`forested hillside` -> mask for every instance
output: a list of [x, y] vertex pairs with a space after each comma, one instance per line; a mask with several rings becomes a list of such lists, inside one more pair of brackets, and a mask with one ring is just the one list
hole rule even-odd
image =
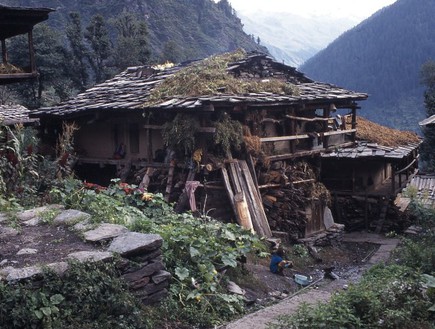
[[[36, 25], [34, 32], [34, 40], [37, 65], [40, 75], [38, 80], [2, 88], [0, 95], [0, 104], [11, 102], [19, 103], [31, 108], [54, 104], [109, 78], [130, 66], [169, 62], [176, 62], [207, 57], [213, 54], [232, 51], [238, 48], [267, 52], [266, 48], [259, 45], [253, 37], [244, 33], [242, 23], [227, 0], [216, 2], [210, 0], [87, 0], [0, 0], [0, 4], [11, 6], [36, 7], [46, 7], [55, 9], [46, 23]], [[28, 60], [24, 36], [8, 40], [9, 62], [19, 67], [26, 67]]]
[[300, 69], [312, 78], [330, 82], [351, 89], [369, 93], [369, 100], [362, 104], [363, 108], [360, 113], [364, 116], [378, 123], [397, 128], [419, 131], [418, 121], [425, 117], [424, 110], [423, 87], [420, 82], [420, 73], [422, 64], [435, 57], [435, 0], [399, 0], [392, 5], [383, 9], [354, 28], [345, 33], [325, 49], [309, 60]]
[[91, 1], [87, 0], [0, 0], [3, 5], [34, 7], [48, 7], [57, 10], [50, 15], [49, 25], [62, 29], [67, 25], [70, 12], [78, 12], [83, 20], [83, 25], [87, 25], [93, 15], [100, 14], [108, 21], [114, 18], [124, 10], [134, 13], [146, 22], [148, 27], [152, 58], [157, 59], [170, 55], [173, 59], [182, 60], [207, 57], [212, 54], [233, 50], [238, 47], [242, 47], [247, 50], [258, 49], [266, 50], [258, 46], [253, 38], [244, 33], [242, 24], [227, 0], [223, 0], [217, 3], [211, 0], [95, 0]]

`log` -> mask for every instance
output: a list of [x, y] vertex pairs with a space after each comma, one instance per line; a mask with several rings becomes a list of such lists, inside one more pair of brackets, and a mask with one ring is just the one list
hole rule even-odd
[[165, 198], [164, 196], [165, 201], [169, 202], [170, 194], [172, 190], [173, 177], [174, 175], [175, 164], [171, 162], [171, 165], [168, 172], [168, 176], [166, 188], [165, 193]]
[[239, 224], [243, 227], [250, 230], [252, 232], [254, 232], [252, 220], [248, 206], [245, 198], [243, 192], [242, 192], [235, 195], [234, 198], [236, 208], [239, 220]]
[[271, 237], [272, 233], [269, 225], [268, 220], [263, 207], [261, 196], [259, 191], [256, 187], [254, 183], [247, 164], [246, 161], [240, 160], [238, 162], [238, 168], [242, 183], [245, 190], [245, 194], [247, 195], [248, 205], [251, 207], [252, 221], [257, 233], [264, 237]]

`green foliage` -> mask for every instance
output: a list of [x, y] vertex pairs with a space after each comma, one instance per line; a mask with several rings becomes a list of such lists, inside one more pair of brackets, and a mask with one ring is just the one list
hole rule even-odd
[[292, 245], [291, 251], [292, 255], [297, 256], [295, 257], [305, 258], [309, 256], [309, 254], [308, 250], [306, 246], [302, 244]]
[[66, 28], [66, 35], [68, 39], [69, 43], [69, 47], [71, 50], [71, 68], [69, 72], [71, 77], [80, 91], [85, 90], [88, 83], [88, 71], [87, 62], [86, 58], [88, 53], [87, 48], [84, 42], [83, 31], [81, 19], [79, 13], [75, 12], [69, 13], [69, 20], [68, 24]]
[[96, 15], [91, 18], [91, 20], [84, 33], [85, 38], [89, 43], [89, 45], [91, 52], [88, 56], [89, 62], [95, 74], [95, 82], [98, 83], [102, 82], [109, 77], [109, 73], [107, 67], [107, 63], [109, 59], [112, 52], [112, 49], [110, 41], [108, 27], [102, 15]]
[[232, 149], [236, 150], [240, 149], [243, 142], [243, 133], [242, 126], [240, 122], [236, 120], [231, 120], [230, 116], [224, 113], [216, 124], [216, 131], [214, 135], [214, 140], [215, 144], [220, 145], [226, 157], [230, 155]]
[[[426, 90], [424, 95], [425, 99], [426, 115], [428, 117], [435, 115], [435, 61], [431, 61], [427, 62], [422, 66], [421, 73], [422, 81], [426, 87]], [[435, 172], [435, 126], [434, 124], [423, 127], [422, 130], [424, 135], [424, 139], [421, 148], [421, 154], [424, 166], [426, 171], [431, 172]]]
[[[364, 117], [384, 125], [394, 128], [419, 132], [418, 122], [424, 118], [424, 105], [422, 99], [423, 88], [420, 84], [419, 72], [421, 65], [427, 61], [435, 52], [435, 46], [433, 40], [435, 1], [397, 1], [391, 6], [381, 11], [342, 35], [333, 42], [326, 48], [305, 62], [299, 69], [310, 77], [320, 81], [325, 81], [354, 90], [369, 93], [369, 99], [361, 104]], [[404, 75], [407, 79], [400, 79]]]
[[144, 106], [151, 106], [171, 97], [178, 96], [188, 97], [189, 96], [199, 96], [225, 94], [241, 94], [267, 92], [279, 94], [296, 94], [298, 91], [297, 87], [280, 79], [273, 79], [266, 81], [258, 81], [251, 79], [240, 79], [227, 72], [228, 66], [231, 63], [240, 60], [246, 56], [245, 50], [240, 49], [236, 51], [212, 56], [197, 62], [180, 70], [170, 77], [165, 80], [155, 88], [151, 92], [149, 100]]
[[127, 328], [131, 329], [152, 327], [147, 320], [139, 301], [134, 298], [129, 292], [125, 282], [118, 278], [119, 274], [113, 264], [99, 264], [93, 263], [81, 264], [71, 263], [68, 271], [61, 277], [51, 272], [45, 272], [40, 286], [31, 288], [30, 283], [18, 283], [14, 285], [0, 282], [0, 326], [5, 329], [14, 328], [39, 328], [50, 329], [65, 328], [70, 329], [77, 328], [90, 329], [117, 328]]
[[137, 15], [132, 12], [125, 10], [115, 19], [112, 22], [118, 33], [116, 41], [116, 45], [113, 50], [113, 58], [115, 65], [119, 70], [123, 70], [130, 66], [145, 65], [148, 61], [150, 53], [148, 45], [148, 29], [145, 21], [139, 19]]
[[417, 240], [407, 239], [403, 239], [399, 248], [394, 251], [394, 256], [398, 261], [398, 263], [415, 269], [424, 273], [431, 274], [435, 274], [435, 238], [434, 233], [419, 237]]
[[40, 158], [35, 152], [37, 144], [36, 131], [31, 128], [26, 128], [21, 125], [16, 125], [13, 130], [7, 126], [3, 127], [6, 137], [5, 141], [0, 143], [0, 153], [2, 156], [0, 159], [0, 195], [3, 195], [5, 200], [11, 198], [15, 198], [20, 200], [21, 205], [25, 206], [34, 204], [38, 201], [35, 197], [43, 184], [45, 184], [44, 180], [49, 180], [50, 176], [42, 177], [38, 172], [42, 163]]
[[160, 234], [164, 241], [162, 248], [166, 268], [174, 276], [167, 305], [178, 305], [168, 314], [160, 314], [160, 318], [174, 318], [186, 320], [192, 326], [210, 326], [221, 322], [243, 311], [243, 301], [238, 297], [227, 294], [225, 287], [226, 278], [220, 273], [220, 269], [237, 267], [239, 258], [257, 250], [264, 249], [262, 243], [257, 236], [235, 224], [226, 224], [207, 218], [196, 218], [189, 214], [177, 214], [171, 205], [165, 202], [161, 194], [144, 193], [134, 186], [121, 183], [115, 179], [109, 188], [100, 188], [95, 185], [72, 180], [65, 180], [63, 188], [60, 186], [53, 190], [54, 201], [91, 213], [95, 221], [113, 222], [125, 225], [132, 231]]
[[358, 284], [351, 286], [348, 291], [334, 295], [329, 303], [300, 308], [294, 316], [283, 316], [277, 325], [271, 328], [368, 328], [428, 328], [433, 318], [428, 310], [431, 304], [421, 288], [420, 277], [418, 273], [406, 267], [394, 265], [389, 266], [379, 265], [369, 270]]
[[[20, 96], [20, 103], [30, 108], [50, 105], [66, 99], [72, 95], [75, 89], [68, 73], [70, 66], [66, 51], [61, 38], [61, 34], [57, 31], [44, 24], [37, 24], [33, 31], [33, 42], [35, 50], [35, 59], [39, 75], [38, 79], [34, 79], [28, 82], [13, 85], [9, 88], [15, 91]], [[10, 59], [10, 62], [20, 67], [28, 67], [29, 63], [28, 42], [26, 36], [22, 35], [11, 39], [8, 47]]]
[[195, 134], [199, 131], [200, 125], [197, 117], [192, 115], [185, 114], [177, 114], [173, 120], [164, 124], [162, 134], [165, 145], [176, 151], [181, 152], [181, 154], [190, 154], [194, 151], [196, 146], [195, 141]]

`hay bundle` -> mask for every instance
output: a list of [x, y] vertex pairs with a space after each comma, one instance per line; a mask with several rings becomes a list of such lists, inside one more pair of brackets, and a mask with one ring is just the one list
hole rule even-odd
[[11, 64], [7, 63], [1, 63], [0, 66], [0, 74], [8, 74], [19, 73], [23, 73], [25, 72], [21, 69]]
[[412, 143], [419, 143], [419, 138], [417, 134], [413, 132], [409, 131], [403, 131], [383, 126], [370, 121], [362, 117], [358, 116], [357, 119], [357, 132], [356, 134], [357, 140], [362, 140], [374, 143], [378, 143], [380, 145], [391, 147], [397, 147], [401, 145], [406, 145]]
[[233, 62], [239, 61], [245, 58], [246, 54], [242, 49], [237, 51], [220, 55], [212, 56], [180, 70], [165, 80], [152, 90], [148, 101], [143, 106], [151, 106], [159, 103], [166, 99], [174, 97], [195, 97], [208, 95], [229, 94], [241, 94], [267, 92], [278, 94], [287, 94], [291, 95], [299, 93], [297, 87], [288, 83], [284, 80], [274, 79], [263, 81], [243, 79], [239, 79], [228, 73], [228, 65]]

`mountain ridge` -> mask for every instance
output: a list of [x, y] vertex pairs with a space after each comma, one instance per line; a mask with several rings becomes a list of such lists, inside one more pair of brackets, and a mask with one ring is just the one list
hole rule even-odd
[[342, 35], [329, 45], [302, 65], [300, 69], [314, 79], [330, 82], [346, 88], [368, 93], [370, 98], [363, 104], [362, 115], [371, 120], [390, 127], [419, 131], [418, 121], [424, 118], [424, 102], [423, 95], [424, 89], [420, 82], [420, 69], [425, 62], [435, 57], [435, 44], [433, 40], [433, 31], [435, 31], [435, 0], [398, 0], [397, 2], [380, 10], [364, 21]]

